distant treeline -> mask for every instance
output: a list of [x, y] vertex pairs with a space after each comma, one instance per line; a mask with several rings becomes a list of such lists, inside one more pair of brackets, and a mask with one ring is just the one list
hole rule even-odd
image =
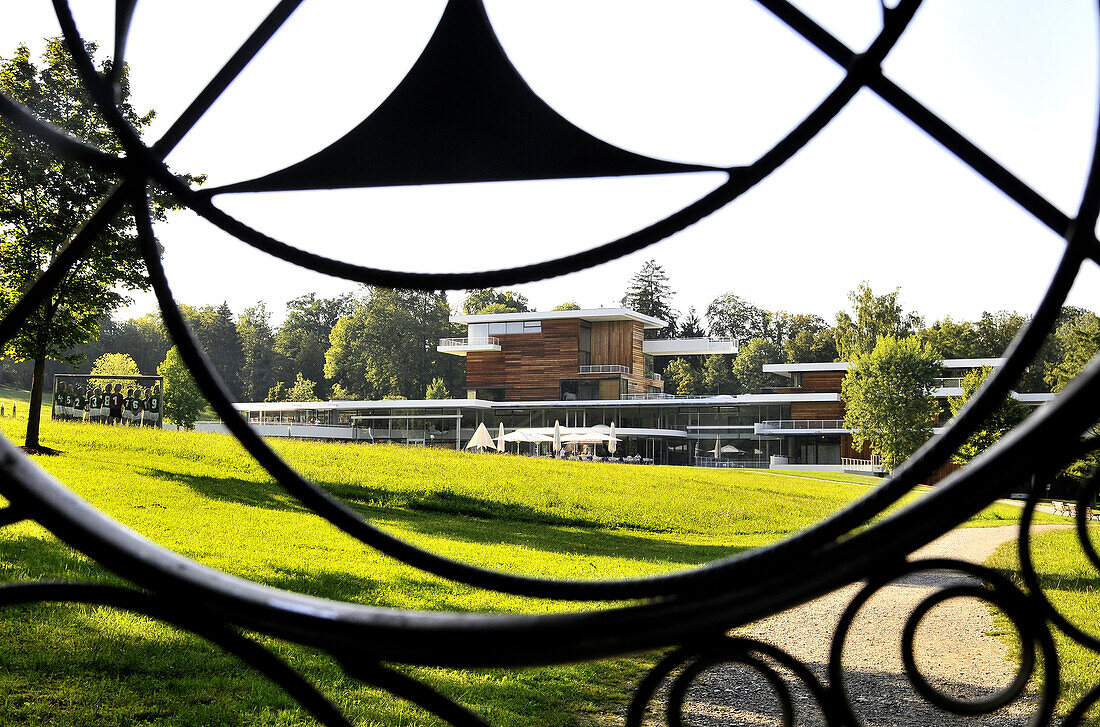
[[[357, 294], [322, 299], [311, 293], [288, 301], [282, 326], [273, 326], [265, 303], [258, 303], [235, 316], [228, 306], [181, 307], [190, 327], [237, 399], [248, 401], [462, 397], [465, 390], [464, 360], [435, 350], [440, 338], [466, 336], [465, 327], [449, 323], [450, 309], [444, 291], [425, 292], [366, 287]], [[737, 356], [698, 356], [655, 360], [655, 370], [664, 374], [666, 392], [684, 394], [750, 392], [785, 382], [762, 371], [763, 364], [850, 361], [872, 349], [878, 336], [918, 337], [943, 358], [988, 358], [1001, 356], [1029, 316], [1009, 311], [986, 312], [972, 322], [948, 317], [927, 325], [921, 314], [901, 309], [898, 289], [877, 296], [866, 282], [849, 293], [850, 309], [838, 311], [831, 322], [817, 315], [762, 309], [731, 292], [718, 296], [708, 306], [702, 319], [692, 307], [683, 316], [671, 307], [672, 292], [664, 268], [650, 260], [627, 282], [625, 305], [671, 323], [667, 328], [647, 331], [647, 337], [735, 337], [741, 344]], [[1088, 310], [1065, 306], [1053, 332], [1016, 388], [1020, 391], [1047, 391], [1075, 372], [1100, 348], [1100, 318]], [[103, 320], [99, 339], [75, 350], [86, 357], [79, 368], [48, 360], [46, 373], [87, 373], [96, 359], [107, 353], [129, 353], [143, 374], [154, 374], [172, 345], [158, 313], [124, 321]], [[460, 311], [465, 314], [530, 312], [528, 299], [513, 290], [467, 290]], [[23, 387], [30, 385], [31, 364], [0, 360], [0, 384]], [[571, 300], [554, 308], [558, 310], [581, 308]]]

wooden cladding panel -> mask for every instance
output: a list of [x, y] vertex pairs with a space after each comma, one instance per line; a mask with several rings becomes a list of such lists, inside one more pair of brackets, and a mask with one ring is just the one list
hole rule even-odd
[[845, 415], [843, 402], [792, 402], [790, 418], [794, 420], [817, 419], [843, 419]]
[[824, 372], [802, 372], [802, 388], [793, 390], [805, 393], [826, 392], [835, 392], [839, 393], [841, 390], [841, 384], [846, 372], [840, 371], [828, 371]]
[[635, 368], [633, 362], [633, 327], [642, 325], [631, 321], [597, 321], [592, 323], [592, 340], [591, 363], [595, 365], [620, 365]]
[[579, 324], [577, 320], [554, 321], [543, 320], [541, 333], [506, 334], [495, 336], [500, 340], [501, 352], [467, 354], [467, 387], [505, 386], [504, 397], [508, 401], [531, 400], [558, 400], [560, 391], [558, 382], [563, 378], [576, 378], [579, 370]]

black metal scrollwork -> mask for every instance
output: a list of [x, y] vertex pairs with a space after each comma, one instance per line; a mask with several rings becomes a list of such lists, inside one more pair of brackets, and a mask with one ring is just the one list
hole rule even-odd
[[[18, 131], [46, 142], [57, 152], [112, 173], [121, 180], [73, 235], [49, 268], [0, 321], [0, 340], [9, 340], [115, 216], [132, 210], [152, 285], [171, 336], [208, 401], [251, 455], [300, 503], [356, 539], [415, 568], [474, 587], [562, 601], [630, 600], [636, 602], [602, 611], [533, 616], [395, 611], [287, 593], [214, 571], [142, 539], [82, 501], [5, 441], [0, 441], [0, 492], [11, 504], [0, 510], [0, 528], [29, 518], [144, 591], [87, 584], [22, 583], [0, 586], [0, 605], [60, 602], [96, 604], [141, 613], [191, 631], [221, 646], [261, 671], [325, 725], [349, 724], [328, 700], [278, 658], [240, 632], [247, 630], [328, 651], [356, 678], [411, 701], [454, 725], [484, 725], [479, 716], [386, 663], [464, 667], [515, 667], [595, 659], [659, 648], [675, 648], [639, 685], [626, 722], [638, 726], [662, 682], [670, 677], [666, 722], [679, 726], [684, 698], [696, 677], [715, 664], [734, 663], [755, 671], [771, 685], [785, 724], [795, 720], [790, 688], [780, 670], [794, 674], [832, 724], [859, 724], [845, 690], [841, 655], [853, 618], [869, 597], [893, 579], [924, 569], [958, 570], [984, 584], [951, 586], [928, 598], [908, 617], [902, 653], [908, 679], [923, 698], [950, 713], [986, 715], [1018, 697], [1041, 661], [1044, 682], [1032, 724], [1049, 724], [1058, 687], [1058, 661], [1051, 626], [1097, 652], [1100, 640], [1069, 623], [1046, 599], [1030, 559], [1029, 530], [1037, 495], [1027, 502], [1019, 538], [1027, 592], [991, 570], [952, 560], [905, 561], [910, 554], [975, 514], [1038, 468], [1029, 453], [1042, 450], [1045, 468], [1063, 467], [1082, 453], [1081, 433], [1095, 423], [1100, 395], [1100, 361], [1094, 360], [1064, 393], [933, 492], [886, 518], [881, 515], [949, 458], [1003, 399], [1040, 348], [1083, 264], [1100, 260], [1095, 230], [1100, 202], [1100, 165], [1095, 148], [1084, 194], [1075, 216], [1069, 217], [882, 74], [881, 65], [920, 7], [917, 0], [882, 6], [882, 30], [864, 53], [854, 52], [786, 0], [757, 1], [846, 71], [840, 83], [788, 134], [751, 164], [723, 169], [729, 178], [717, 189], [647, 228], [573, 255], [521, 267], [465, 273], [414, 273], [370, 268], [307, 252], [249, 227], [215, 205], [213, 195], [189, 188], [162, 162], [302, 2], [281, 0], [156, 144], [146, 145], [115, 107], [118, 76], [100, 77], [88, 56], [66, 0], [53, 0], [57, 17], [84, 84], [127, 151], [115, 157], [44, 123], [0, 93], [0, 114]], [[228, 390], [187, 328], [165, 276], [153, 235], [145, 190], [155, 184], [215, 226], [260, 251], [307, 269], [371, 285], [423, 289], [455, 289], [510, 285], [561, 275], [618, 258], [657, 242], [737, 200], [811, 141], [864, 88], [881, 98], [1066, 241], [1062, 260], [1035, 314], [1012, 343], [1005, 363], [948, 427], [867, 496], [835, 515], [780, 543], [727, 558], [687, 572], [618, 581], [555, 581], [491, 571], [432, 554], [382, 531], [292, 469], [236, 414]], [[970, 703], [939, 692], [922, 675], [914, 657], [915, 633], [922, 618], [941, 602], [958, 597], [977, 598], [999, 607], [1013, 622], [1024, 646], [1019, 674], [1005, 689]], [[730, 630], [862, 580], [867, 583], [846, 609], [832, 641], [827, 687], [808, 667], [773, 645], [724, 635]], [[452, 0], [446, 13], [458, 18], [490, 41], [495, 40], [478, 0]], [[122, 59], [136, 0], [117, 0], [115, 57]], [[627, 170], [666, 169], [652, 160], [622, 157], [606, 144], [608, 158]], [[1074, 707], [1065, 724], [1076, 725], [1100, 698], [1099, 684]], [[1080, 513], [1077, 525], [1082, 548], [1099, 571], [1100, 560]], [[1086, 501], [1100, 490], [1095, 478], [1081, 495]], [[533, 114], [555, 113], [527, 99]], [[524, 179], [525, 170], [510, 169], [499, 174]], [[502, 52], [484, 56], [508, 64]], [[171, 604], [188, 602], [187, 614]]]

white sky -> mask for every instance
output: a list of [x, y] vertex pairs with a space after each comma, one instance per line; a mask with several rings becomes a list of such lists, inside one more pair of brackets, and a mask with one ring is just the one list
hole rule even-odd
[[[974, 318], [984, 310], [1035, 308], [1063, 247], [1056, 237], [871, 93], [863, 91], [818, 138], [754, 190], [704, 221], [653, 247], [589, 271], [518, 287], [540, 310], [570, 299], [585, 307], [618, 304], [630, 276], [651, 256], [669, 271], [677, 308], [703, 310], [715, 296], [731, 291], [761, 307], [819, 314], [830, 320], [860, 280], [882, 292], [901, 285], [903, 304], [933, 318]], [[608, 142], [649, 156], [720, 165], [751, 161], [798, 122], [841, 77], [840, 69], [749, 0], [539, 0], [532, 2], [484, 0], [505, 49], [534, 90], [570, 121]], [[725, 175], [694, 175], [219, 196], [216, 203], [278, 239], [343, 259], [402, 270], [452, 271], [502, 267], [556, 257], [629, 233], [685, 205], [719, 184]], [[927, 0], [885, 65], [886, 74], [1068, 213], [1073, 214], [1084, 184], [1097, 116], [1097, 21], [1095, 5], [1084, 0], [1004, 3], [997, 0]], [[414, 62], [441, 14], [444, 1], [308, 0], [168, 159], [175, 171], [206, 172], [214, 185], [247, 179], [303, 159], [343, 135], [381, 102]], [[159, 112], [147, 139], [157, 138], [275, 3], [270, 0], [146, 2], [138, 5], [128, 52], [135, 106]], [[178, 300], [195, 305], [228, 302], [236, 312], [262, 299], [280, 319], [285, 300], [311, 290], [326, 295], [355, 287], [266, 257], [188, 213], [176, 213], [157, 230], [166, 248], [165, 262]], [[1, 0], [0, 57], [25, 40], [35, 49], [59, 30], [48, 1]], [[865, 48], [880, 24], [877, 1], [826, 2], [796, 2], [853, 48]], [[109, 53], [114, 3], [98, 0], [73, 2], [82, 32]], [[1069, 302], [1100, 311], [1100, 274], [1090, 267], [1077, 283]], [[142, 295], [123, 315], [139, 315], [154, 309], [152, 295]]]

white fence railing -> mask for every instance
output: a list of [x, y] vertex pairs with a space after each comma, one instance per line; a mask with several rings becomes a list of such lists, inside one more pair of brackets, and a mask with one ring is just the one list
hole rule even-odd
[[487, 345], [499, 346], [499, 339], [492, 336], [485, 337], [463, 338], [443, 338], [439, 340], [439, 346], [444, 347], [458, 347], [489, 346]]
[[723, 459], [716, 459], [709, 457], [694, 457], [694, 465], [702, 467], [729, 468], [744, 469], [768, 469], [771, 462], [764, 460], [745, 460]]
[[760, 422], [758, 426], [758, 430], [781, 431], [814, 430], [846, 430], [845, 420], [816, 420], [799, 420], [767, 420]]
[[849, 470], [871, 472], [875, 472], [881, 469], [881, 462], [877, 456], [874, 456], [870, 459], [842, 458], [841, 461], [842, 466]]
[[614, 364], [610, 365], [580, 365], [579, 374], [601, 374], [606, 373], [631, 374], [632, 368], [623, 365]]

